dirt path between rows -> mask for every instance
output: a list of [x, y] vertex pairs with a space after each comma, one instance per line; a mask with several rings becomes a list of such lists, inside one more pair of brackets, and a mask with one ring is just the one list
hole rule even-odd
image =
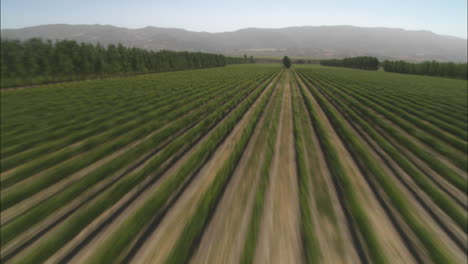
[[300, 216], [298, 190], [294, 145], [290, 77], [290, 71], [285, 71], [284, 83], [282, 83], [283, 95], [283, 101], [279, 121], [278, 132], [270, 175], [271, 179], [265, 197], [265, 205], [260, 227], [260, 231], [257, 249], [255, 253], [254, 263], [300, 263], [302, 260], [302, 248], [300, 230]]
[[279, 83], [270, 97], [273, 97], [268, 104], [240, 161], [233, 175], [230, 183], [227, 187], [210, 223], [206, 229], [199, 246], [190, 263], [197, 264], [213, 263], [234, 264], [239, 263], [246, 238], [254, 204], [254, 200], [264, 160], [263, 155], [265, 151], [266, 141], [266, 130], [271, 118], [267, 120], [267, 115], [274, 110]]

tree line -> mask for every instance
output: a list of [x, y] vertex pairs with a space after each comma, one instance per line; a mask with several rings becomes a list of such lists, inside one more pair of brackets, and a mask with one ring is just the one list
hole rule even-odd
[[254, 63], [256, 62], [254, 57], [253, 56], [247, 57], [246, 53], [245, 55], [244, 53], [243, 57], [226, 57], [225, 56], [226, 64], [239, 64], [250, 63]]
[[376, 57], [364, 56], [361, 56], [357, 57], [353, 57], [341, 59], [334, 59], [320, 60], [320, 65], [327, 66], [341, 67], [352, 68], [362, 69], [369, 70], [377, 70], [379, 66], [379, 61]]
[[99, 44], [78, 43], [72, 40], [51, 41], [35, 38], [26, 41], [10, 40], [1, 39], [1, 49], [0, 56], [1, 70], [0, 74], [1, 82], [1, 87], [6, 87], [75, 80], [79, 80], [112, 76], [138, 74], [213, 67], [221, 67], [227, 64], [246, 63], [244, 58], [228, 58], [222, 55], [195, 52], [151, 51], [133, 47], [131, 48], [112, 44], [105, 47]]
[[467, 79], [468, 73], [467, 63], [461, 63], [457, 64], [452, 62], [447, 62], [427, 61], [419, 63], [412, 63], [400, 60], [398, 61], [389, 61], [387, 60], [383, 62], [383, 67], [386, 72], [391, 72], [422, 75], [437, 76], [446, 77]]

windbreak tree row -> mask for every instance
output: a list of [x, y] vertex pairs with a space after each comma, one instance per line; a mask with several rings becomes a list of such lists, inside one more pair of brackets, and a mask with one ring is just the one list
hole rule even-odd
[[105, 47], [99, 44], [95, 45], [68, 40], [52, 41], [35, 38], [26, 41], [10, 40], [1, 40], [1, 87], [9, 87], [75, 80], [79, 80], [103, 77], [147, 73], [163, 72], [170, 71], [224, 66], [228, 63], [247, 63], [243, 58], [227, 58], [222, 55], [197, 52], [179, 52], [163, 50], [157, 52], [133, 47], [131, 48], [112, 44]]
[[359, 57], [353, 57], [341, 59], [320, 60], [320, 65], [325, 66], [344, 67], [348, 68], [352, 68], [368, 70], [377, 70], [379, 66], [379, 61], [377, 58], [368, 56], [361, 56]]
[[467, 79], [468, 77], [468, 70], [467, 63], [440, 62], [434, 61], [427, 61], [420, 63], [412, 63], [401, 60], [397, 61], [389, 61], [387, 60], [383, 62], [384, 71], [391, 72], [422, 75], [437, 76], [456, 78]]

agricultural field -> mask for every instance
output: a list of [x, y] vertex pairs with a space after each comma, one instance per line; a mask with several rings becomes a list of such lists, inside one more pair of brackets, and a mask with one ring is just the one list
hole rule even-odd
[[467, 196], [468, 166], [468, 126], [467, 80], [461, 80], [318, 66], [295, 66], [288, 70], [272, 64], [254, 64], [143, 75], [134, 77], [77, 82], [1, 91], [1, 227], [1, 263], [8, 263], [282, 263], [466, 263], [468, 244]]

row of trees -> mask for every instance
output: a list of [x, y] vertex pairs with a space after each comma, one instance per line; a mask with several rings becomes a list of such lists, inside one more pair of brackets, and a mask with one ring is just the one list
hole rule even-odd
[[428, 61], [420, 63], [412, 63], [400, 60], [398, 61], [389, 61], [387, 60], [383, 62], [383, 67], [385, 71], [390, 72], [424, 75], [434, 76], [438, 76], [456, 78], [460, 78], [467, 79], [468, 74], [468, 70], [467, 63], [458, 64], [451, 62], [446, 62]]
[[353, 57], [341, 59], [336, 59], [320, 60], [320, 65], [327, 66], [342, 67], [353, 68], [369, 70], [377, 70], [379, 66], [379, 60], [375, 57], [365, 56], [361, 56], [359, 57]]
[[51, 82], [86, 79], [106, 76], [110, 76], [169, 71], [223, 66], [230, 63], [245, 63], [244, 58], [227, 58], [222, 55], [211, 54], [196, 52], [150, 51], [137, 48], [130, 48], [120, 45], [110, 45], [106, 47], [99, 44], [95, 45], [66, 40], [53, 42], [49, 40], [45, 41], [35, 38], [23, 42], [15, 40], [1, 40], [1, 52], [0, 56], [1, 70], [1, 87], [37, 84]]
[[247, 57], [247, 56], [245, 53], [243, 57], [226, 57], [226, 64], [239, 64], [250, 63], [254, 63], [256, 62], [253, 56]]

